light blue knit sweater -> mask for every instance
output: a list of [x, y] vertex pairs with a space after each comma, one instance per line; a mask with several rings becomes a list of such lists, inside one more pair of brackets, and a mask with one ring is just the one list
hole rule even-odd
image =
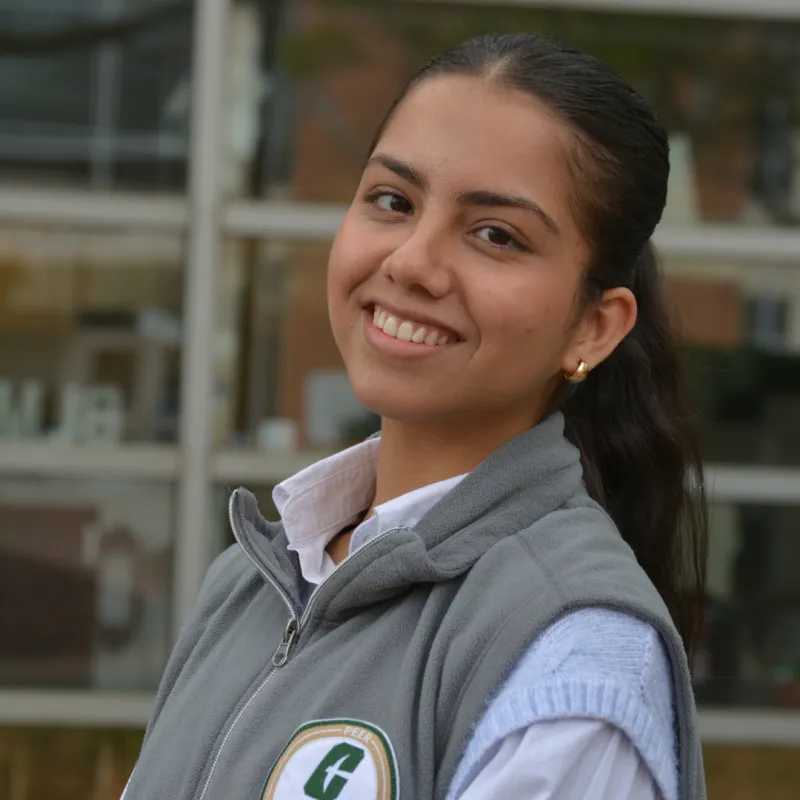
[[508, 735], [538, 722], [567, 718], [589, 718], [602, 720], [624, 731], [648, 766], [665, 800], [677, 800], [677, 763], [670, 669], [668, 659], [656, 632], [647, 624], [622, 613], [603, 609], [587, 609], [572, 613], [554, 624], [539, 636], [492, 698], [478, 723], [450, 788], [449, 798], [457, 796], [481, 768], [487, 754]]

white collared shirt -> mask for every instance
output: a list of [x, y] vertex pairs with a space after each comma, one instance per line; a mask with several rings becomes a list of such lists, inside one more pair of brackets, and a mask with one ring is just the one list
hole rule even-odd
[[[283, 522], [289, 544], [288, 548], [298, 554], [302, 576], [308, 582], [317, 586], [335, 571], [336, 565], [326, 551], [327, 544], [346, 526], [354, 523], [371, 505], [375, 490], [375, 475], [380, 439], [371, 439], [314, 464], [274, 488], [273, 499]], [[414, 527], [437, 502], [463, 480], [464, 474], [420, 488], [375, 507], [372, 514], [353, 530], [348, 553], [353, 553], [378, 536], [398, 526]]]
[[[605, 722], [587, 719], [560, 719], [532, 725], [509, 734], [488, 754], [457, 800], [493, 800], [499, 796], [516, 800], [660, 800], [661, 796], [646, 765], [624, 732]], [[272, 496], [284, 525], [290, 549], [297, 553], [303, 578], [310, 584], [319, 585], [338, 568], [326, 551], [327, 544], [346, 526], [355, 523], [374, 499], [379, 439], [371, 439], [314, 464], [275, 487]], [[349, 547], [350, 555], [380, 535], [398, 526], [414, 527], [431, 508], [466, 476], [461, 475], [423, 487], [375, 507], [372, 515], [353, 530]]]

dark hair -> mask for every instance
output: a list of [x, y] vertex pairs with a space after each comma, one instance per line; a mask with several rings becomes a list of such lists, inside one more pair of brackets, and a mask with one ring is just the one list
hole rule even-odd
[[701, 455], [684, 396], [681, 361], [662, 291], [658, 265], [650, 239], [665, 207], [669, 166], [668, 137], [648, 104], [611, 67], [576, 49], [531, 34], [493, 35], [475, 37], [432, 59], [409, 83], [388, 113], [376, 136], [373, 149], [402, 100], [422, 81], [441, 75], [475, 76], [504, 89], [519, 90], [535, 97], [567, 124], [575, 136], [569, 162], [575, 189], [571, 199], [574, 215], [591, 250], [580, 308], [600, 298], [606, 289], [628, 286], [637, 298], [638, 316], [635, 326], [607, 360], [594, 369], [586, 384], [576, 388], [566, 385], [554, 400], [565, 416], [567, 436], [580, 448], [587, 487], [591, 495], [607, 510], [668, 607], [689, 652], [704, 598], [707, 520]]

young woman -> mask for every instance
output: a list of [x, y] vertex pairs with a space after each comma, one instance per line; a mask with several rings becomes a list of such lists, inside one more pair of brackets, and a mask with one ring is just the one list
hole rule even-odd
[[343, 800], [458, 798], [692, 800], [706, 796], [685, 648], [702, 584], [704, 529], [700, 464], [680, 392], [678, 357], [665, 312], [650, 239], [664, 208], [669, 167], [667, 138], [646, 103], [611, 69], [580, 52], [531, 35], [475, 38], [436, 58], [417, 75], [390, 111], [375, 140], [359, 188], [332, 248], [329, 266], [329, 317], [356, 396], [382, 418], [381, 435], [306, 469], [274, 490], [282, 523], [266, 523], [244, 489], [231, 498], [230, 521], [238, 542], [215, 563], [169, 663], [126, 800], [252, 798]]

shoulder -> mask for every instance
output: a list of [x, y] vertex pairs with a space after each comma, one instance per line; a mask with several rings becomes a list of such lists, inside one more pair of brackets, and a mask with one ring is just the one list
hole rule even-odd
[[233, 543], [215, 558], [206, 572], [199, 596], [200, 601], [217, 595], [236, 583], [246, 574], [252, 572], [254, 568], [241, 547], [238, 543]]
[[[514, 667], [501, 690], [510, 693], [524, 690], [532, 685], [547, 685], [558, 691], [552, 697], [553, 711], [564, 710], [575, 703], [569, 699], [575, 687], [595, 687], [596, 691], [586, 695], [580, 704], [582, 710], [604, 716], [611, 695], [624, 696], [648, 708], [661, 727], [672, 728], [672, 683], [669, 659], [659, 635], [651, 625], [628, 614], [604, 608], [587, 608], [570, 613], [555, 622], [541, 633]], [[544, 704], [541, 712], [546, 714], [549, 704]], [[619, 707], [614, 714], [623, 714]]]
[[213, 561], [206, 574], [195, 605], [182, 627], [162, 676], [157, 694], [153, 712], [146, 731], [146, 739], [150, 733], [176, 683], [189, 662], [197, 653], [199, 640], [213, 623], [220, 629], [224, 629], [228, 619], [235, 615], [235, 610], [225, 610], [226, 603], [234, 596], [236, 587], [244, 580], [250, 579], [255, 571], [239, 545], [235, 544], [228, 548]]
[[224, 628], [227, 620], [235, 615], [241, 587], [245, 582], [253, 581], [257, 574], [254, 568], [238, 544], [234, 544], [216, 557], [207, 571], [194, 606], [184, 623], [165, 671], [165, 678], [182, 667], [213, 620], [218, 627]]
[[568, 608], [615, 608], [642, 612], [631, 614], [647, 620], [664, 635], [670, 635], [674, 626], [663, 600], [607, 512], [582, 490], [560, 508], [544, 516], [531, 525], [498, 539], [481, 557], [471, 570], [464, 584], [466, 591], [480, 591], [487, 583], [500, 584], [504, 589], [492, 599], [505, 605], [505, 614], [513, 616], [517, 610], [525, 616], [530, 614], [531, 601], [540, 609], [544, 599], [553, 606], [551, 616], [544, 621], [549, 625]]
[[633, 551], [621, 536], [615, 524], [606, 511], [582, 490], [562, 506], [538, 519], [532, 524], [519, 528], [512, 535], [501, 537], [490, 547], [478, 562], [502, 563], [503, 568], [525, 570], [533, 565], [552, 576], [559, 587], [568, 589], [571, 577], [587, 570], [601, 573], [638, 564]]
[[466, 768], [507, 736], [541, 722], [565, 719], [592, 719], [601, 721], [625, 732], [646, 764], [666, 798], [676, 797], [677, 777], [671, 672], [667, 654], [658, 634], [649, 624], [624, 613], [600, 608], [589, 608], [567, 614], [544, 630], [518, 661], [489, 702], [468, 746], [462, 767]]

